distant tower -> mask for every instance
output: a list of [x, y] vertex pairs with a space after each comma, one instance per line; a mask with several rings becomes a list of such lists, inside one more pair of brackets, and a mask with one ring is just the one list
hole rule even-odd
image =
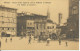
[[47, 16], [48, 18], [46, 19], [50, 19], [50, 16], [49, 7], [47, 11]]
[[[69, 17], [73, 17], [74, 15], [78, 15], [79, 13], [79, 0], [69, 0]], [[79, 16], [75, 17], [78, 18], [78, 17]]]
[[[79, 37], [79, 0], [69, 0], [69, 16], [67, 20], [68, 33], [67, 35], [68, 35], [67, 37], [71, 36], [69, 37], [74, 39], [74, 37], [80, 38]], [[69, 35], [70, 31], [71, 32], [75, 32], [73, 33], [71, 34], [73, 35]]]
[[62, 17], [62, 15], [63, 14], [59, 13], [59, 25], [60, 25]]

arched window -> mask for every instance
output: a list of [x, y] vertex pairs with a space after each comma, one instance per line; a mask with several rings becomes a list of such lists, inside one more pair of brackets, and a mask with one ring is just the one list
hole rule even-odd
[[78, 7], [76, 6], [75, 5], [72, 9], [72, 14], [78, 14]]

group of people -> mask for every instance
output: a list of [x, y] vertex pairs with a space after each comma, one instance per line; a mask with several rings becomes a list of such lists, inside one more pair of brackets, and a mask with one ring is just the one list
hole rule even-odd
[[[7, 37], [5, 41], [7, 44]], [[12, 38], [10, 38], [11, 43], [12, 42]]]
[[[49, 38], [48, 37], [46, 41], [46, 45], [47, 47], [50, 43], [51, 39]], [[32, 38], [32, 36], [29, 36], [28, 43], [29, 44], [31, 44]], [[61, 45], [61, 41], [62, 41], [59, 37], [59, 41], [58, 39], [59, 43], [59, 45]], [[39, 43], [41, 40], [39, 35], [38, 40]], [[68, 46], [68, 42], [67, 41], [65, 42], [66, 46]], [[5, 41], [7, 44], [7, 37]], [[12, 38], [10, 38], [11, 43], [12, 42]], [[0, 42], [0, 48], [1, 46], [1, 40]], [[21, 38], [22, 38], [22, 37], [21, 36]], [[34, 39], [35, 41], [35, 38]]]
[[[46, 45], [48, 46], [50, 43], [51, 39], [49, 38], [47, 38], [46, 43], [47, 41]], [[28, 44], [31, 44], [32, 37], [30, 35], [28, 41], [29, 41]], [[58, 39], [59, 43], [59, 45], [61, 45], [61, 41], [62, 41], [59, 37], [59, 41]], [[39, 35], [38, 40], [39, 43], [41, 40]], [[68, 42], [67, 41], [65, 42], [66, 46], [68, 46]], [[34, 39], [35, 39], [35, 38], [34, 37]]]

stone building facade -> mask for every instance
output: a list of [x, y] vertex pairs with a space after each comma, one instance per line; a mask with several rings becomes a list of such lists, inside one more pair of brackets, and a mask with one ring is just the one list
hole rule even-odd
[[73, 37], [71, 38], [78, 37], [79, 37], [79, 0], [69, 0], [69, 17], [67, 21], [68, 34], [67, 32], [68, 37]]
[[[47, 16], [40, 15], [31, 13], [18, 13], [17, 21], [18, 21], [17, 25], [17, 29], [18, 33], [16, 34], [21, 35], [23, 34], [26, 35], [24, 34], [29, 35], [39, 36], [41, 34], [46, 34], [46, 24]], [[24, 33], [21, 33], [22, 32]]]
[[56, 24], [51, 20], [47, 20], [47, 34], [54, 34], [52, 33], [56, 34]]
[[16, 35], [17, 31], [16, 27], [17, 28], [16, 26], [18, 25], [16, 25], [17, 21], [17, 9], [7, 7], [3, 6], [0, 6], [0, 33], [1, 35], [3, 31], [4, 32], [8, 34], [15, 35]]

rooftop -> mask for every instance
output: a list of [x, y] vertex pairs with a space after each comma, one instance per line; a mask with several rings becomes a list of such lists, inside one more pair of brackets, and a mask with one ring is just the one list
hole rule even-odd
[[6, 6], [0, 5], [0, 8], [4, 8], [8, 9], [17, 10], [16, 8], [4, 7]]
[[43, 17], [48, 17], [43, 15], [31, 13], [29, 12], [25, 12], [27, 13], [21, 12], [23, 13], [18, 13], [18, 16], [32, 16]]

